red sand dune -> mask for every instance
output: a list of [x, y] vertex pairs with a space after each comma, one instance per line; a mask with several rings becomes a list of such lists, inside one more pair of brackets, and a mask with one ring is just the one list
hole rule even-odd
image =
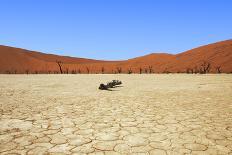
[[102, 73], [104, 67], [104, 73], [117, 73], [121, 67], [122, 73], [128, 73], [130, 69], [134, 73], [139, 73], [141, 68], [144, 73], [146, 69], [149, 73], [149, 66], [152, 67], [152, 71], [156, 73], [169, 72], [184, 72], [188, 69], [191, 71], [199, 70], [201, 66], [204, 61], [211, 64], [210, 73], [217, 73], [216, 67], [221, 66], [221, 72], [228, 73], [232, 73], [232, 40], [227, 40], [225, 41], [219, 42], [196, 48], [176, 55], [161, 53], [155, 53], [127, 60], [121, 61], [106, 61], [71, 57], [48, 54], [16, 48], [4, 46], [0, 46], [0, 73], [59, 73], [59, 67], [56, 61], [62, 61], [62, 69], [64, 72], [75, 73], [81, 72], [82, 73], [87, 73], [89, 69], [89, 73]]

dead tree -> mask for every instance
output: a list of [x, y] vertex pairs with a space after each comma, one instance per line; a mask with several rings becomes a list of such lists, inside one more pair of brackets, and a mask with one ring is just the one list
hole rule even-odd
[[76, 70], [72, 70], [71, 72], [72, 74], [76, 74]]
[[209, 62], [203, 61], [202, 65], [201, 63], [200, 73], [203, 74], [209, 73], [211, 68], [211, 64]]
[[132, 73], [132, 69], [130, 67], [128, 70], [128, 74], [131, 74]]
[[28, 73], [29, 75], [29, 70], [28, 69], [25, 71], [27, 75]]
[[56, 62], [59, 67], [61, 75], [62, 74], [63, 74], [62, 66], [62, 62], [60, 61], [56, 61]]
[[139, 73], [142, 74], [142, 68], [140, 66], [139, 71]]
[[86, 68], [88, 75], [90, 71], [88, 67], [86, 67]]
[[221, 66], [216, 66], [215, 68], [218, 74], [222, 73], [221, 72]]
[[195, 71], [191, 68], [187, 68], [186, 71], [187, 74], [191, 74], [189, 73], [193, 74], [194, 72]]
[[103, 66], [101, 69], [101, 72], [103, 75], [105, 70]]
[[146, 67], [145, 70], [144, 70], [147, 75], [148, 71]]
[[67, 67], [66, 69], [66, 74], [70, 73], [69, 72], [69, 69]]
[[150, 74], [153, 73], [153, 67], [151, 66], [149, 66], [149, 72]]
[[193, 70], [193, 71], [195, 74], [199, 73], [199, 70], [197, 66], [195, 66]]
[[191, 67], [190, 70], [191, 74], [195, 73], [194, 72], [194, 71]]
[[6, 74], [10, 74], [12, 73], [8, 70], [6, 70], [5, 72]]
[[120, 74], [122, 72], [122, 68], [120, 67], [118, 67], [116, 68], [118, 73]]

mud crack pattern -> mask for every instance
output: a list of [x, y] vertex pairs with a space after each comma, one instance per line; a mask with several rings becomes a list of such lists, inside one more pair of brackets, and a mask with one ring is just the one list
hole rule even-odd
[[[232, 75], [10, 75], [0, 75], [0, 154], [111, 154], [143, 154], [160, 155], [203, 154], [212, 154], [232, 155]], [[123, 81], [124, 85], [114, 89], [117, 91], [99, 91], [97, 87], [99, 83], [114, 79], [118, 79]]]

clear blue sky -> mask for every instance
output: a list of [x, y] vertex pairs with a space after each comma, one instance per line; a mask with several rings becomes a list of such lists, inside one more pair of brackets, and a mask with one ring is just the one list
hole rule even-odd
[[106, 59], [113, 60], [130, 58], [156, 52], [179, 53], [198, 46], [223, 40], [232, 39], [232, 0], [0, 0], [0, 44], [51, 53], [65, 55], [98, 59]]

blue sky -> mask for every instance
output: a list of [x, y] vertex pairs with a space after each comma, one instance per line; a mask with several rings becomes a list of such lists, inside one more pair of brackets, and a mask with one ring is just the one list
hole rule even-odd
[[0, 44], [44, 52], [71, 56], [113, 60], [125, 59], [157, 52], [175, 53], [179, 53], [198, 46], [223, 40], [232, 39], [232, 0], [0, 0]]

